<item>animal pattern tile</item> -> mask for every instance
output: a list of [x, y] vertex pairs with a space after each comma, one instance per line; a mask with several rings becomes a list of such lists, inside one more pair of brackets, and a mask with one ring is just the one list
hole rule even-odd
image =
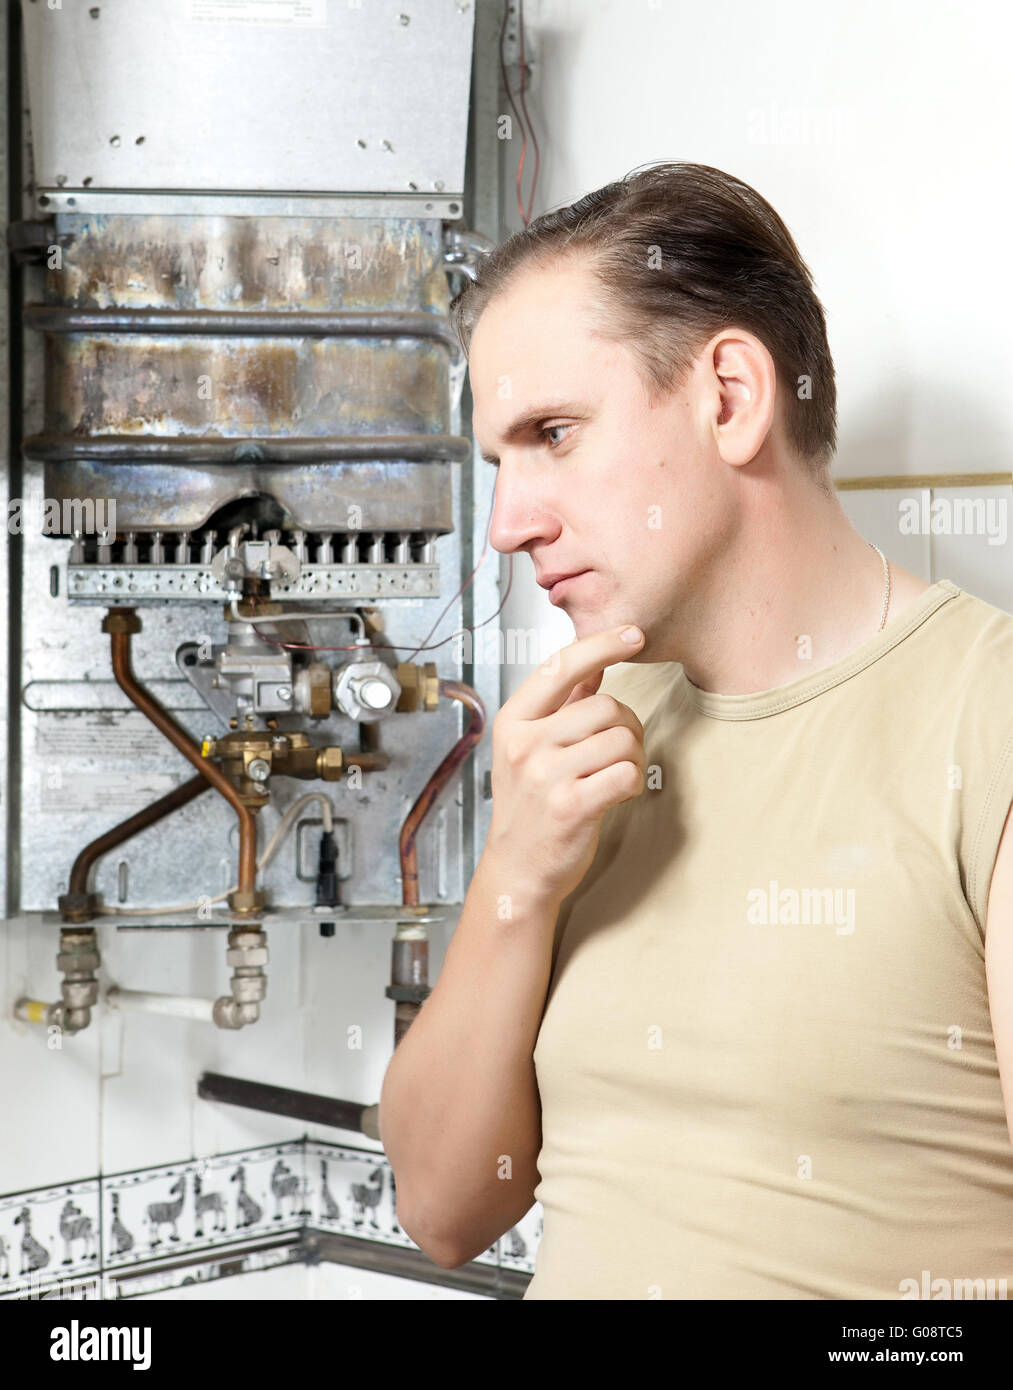
[[[157, 1265], [221, 1247], [233, 1247], [307, 1226], [376, 1242], [416, 1248], [397, 1222], [394, 1172], [380, 1153], [304, 1139], [110, 1175], [0, 1197], [0, 1298], [56, 1296], [58, 1287], [65, 1297], [93, 1297], [103, 1274]], [[538, 1205], [477, 1260], [532, 1273], [541, 1224]]]
[[98, 1179], [91, 1179], [0, 1197], [0, 1297], [27, 1286], [43, 1287], [49, 1284], [83, 1278], [101, 1271], [100, 1230], [100, 1195]]

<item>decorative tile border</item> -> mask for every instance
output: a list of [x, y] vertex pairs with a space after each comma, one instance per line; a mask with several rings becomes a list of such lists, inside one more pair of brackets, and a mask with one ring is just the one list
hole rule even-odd
[[0, 1296], [6, 1296], [8, 1292], [30, 1287], [43, 1288], [50, 1284], [93, 1276], [101, 1271], [100, 1195], [98, 1179], [91, 1179], [0, 1197]]
[[[139, 1292], [143, 1283], [154, 1288], [195, 1281], [184, 1265], [224, 1252], [292, 1233], [294, 1242], [306, 1227], [411, 1249], [418, 1248], [397, 1223], [393, 1171], [383, 1156], [373, 1152], [307, 1138], [0, 1196], [0, 1299], [34, 1297], [107, 1298], [114, 1278], [118, 1287], [135, 1267], [139, 1277], [128, 1281]], [[541, 1220], [537, 1207], [476, 1261], [532, 1273]], [[260, 1251], [257, 1259], [242, 1261], [244, 1269], [282, 1262], [292, 1257], [282, 1251]], [[163, 1268], [183, 1265], [167, 1283]]]

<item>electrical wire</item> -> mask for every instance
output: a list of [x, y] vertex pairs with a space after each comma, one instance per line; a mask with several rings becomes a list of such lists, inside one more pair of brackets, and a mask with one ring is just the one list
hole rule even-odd
[[520, 0], [520, 13], [521, 73], [520, 97], [521, 105], [530, 127], [532, 140], [535, 150], [535, 164], [529, 200], [527, 207], [527, 214], [524, 220], [526, 227], [530, 221], [539, 174], [540, 162], [540, 153], [533, 122], [527, 109], [525, 99], [525, 87], [527, 71], [525, 52], [525, 32], [523, 8], [523, 0]]
[[499, 44], [500, 69], [506, 95], [522, 135], [522, 147], [516, 175], [516, 193], [519, 215], [525, 226], [529, 226], [540, 164], [540, 153], [532, 122], [524, 100], [526, 73], [523, 0], [519, 0], [518, 20], [521, 54], [520, 100], [526, 119], [531, 125], [531, 137], [535, 150], [535, 168], [527, 210], [522, 202], [522, 179], [527, 149], [528, 132], [524, 120], [515, 104], [506, 68], [504, 41], [507, 24], [514, 0], [506, 0]]

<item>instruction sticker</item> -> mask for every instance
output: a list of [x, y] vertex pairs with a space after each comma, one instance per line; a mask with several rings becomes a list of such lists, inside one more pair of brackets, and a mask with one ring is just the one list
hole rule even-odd
[[40, 790], [40, 811], [56, 813], [81, 812], [118, 812], [124, 815], [149, 804], [179, 785], [178, 779], [169, 774], [102, 771], [98, 772], [73, 772], [62, 775], [43, 772]]
[[326, 27], [326, 0], [187, 0], [187, 22], [230, 23], [257, 26]]
[[168, 740], [146, 720], [141, 723], [119, 717], [114, 722], [102, 714], [75, 714], [71, 716], [43, 713], [36, 716], [35, 752], [43, 759], [77, 758], [84, 759], [166, 760], [178, 756]]

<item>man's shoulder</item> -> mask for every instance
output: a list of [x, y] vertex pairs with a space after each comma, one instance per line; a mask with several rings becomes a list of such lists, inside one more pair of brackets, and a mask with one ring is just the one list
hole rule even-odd
[[998, 756], [997, 740], [1004, 744], [1013, 729], [1013, 614], [969, 592], [955, 587], [954, 596], [931, 615], [929, 622], [914, 632], [912, 644], [901, 643], [894, 678], [886, 671], [896, 698], [919, 712], [930, 727], [938, 719], [942, 728], [959, 728], [969, 757], [973, 749], [987, 750], [990, 757]]
[[944, 605], [943, 614], [946, 619], [937, 630], [941, 639], [939, 647], [959, 660], [965, 674], [993, 672], [997, 675], [1013, 667], [1013, 614], [968, 591], [957, 588], [952, 602]]

